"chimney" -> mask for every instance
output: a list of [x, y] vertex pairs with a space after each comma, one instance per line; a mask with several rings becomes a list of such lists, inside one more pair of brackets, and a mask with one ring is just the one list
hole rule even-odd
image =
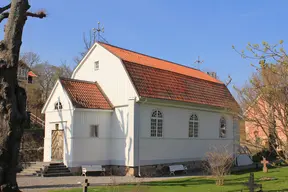
[[217, 79], [217, 76], [216, 72], [207, 72], [208, 75], [216, 79]]

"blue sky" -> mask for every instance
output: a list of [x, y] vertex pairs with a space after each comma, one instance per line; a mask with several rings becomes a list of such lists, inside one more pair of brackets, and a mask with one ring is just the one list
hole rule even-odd
[[[198, 55], [205, 61], [200, 69], [216, 71], [221, 80], [226, 80], [228, 75], [232, 76], [234, 84], [240, 86], [245, 82], [253, 70], [250, 66], [251, 60], [243, 60], [232, 48], [233, 44], [240, 50], [245, 48], [248, 42], [255, 43], [260, 43], [264, 40], [270, 43], [276, 43], [282, 39], [287, 41], [288, 28], [286, 26], [288, 15], [287, 9], [288, 1], [282, 0], [277, 1], [259, 0], [241, 0], [236, 1], [226, 0], [142, 0], [83, 0], [79, 1], [73, 0], [30, 0], [31, 10], [46, 9], [49, 16], [43, 20], [29, 18], [24, 31], [22, 51], [33, 51], [38, 53], [43, 60], [48, 60], [51, 64], [59, 65], [63, 59], [69, 63], [73, 63], [73, 59], [84, 47], [82, 38], [83, 32], [87, 32], [96, 26], [99, 20], [105, 28], [104, 37], [112, 44], [193, 67]], [[2, 6], [9, 0], [1, 2]], [[3, 30], [1, 30], [0, 35], [3, 36]]]

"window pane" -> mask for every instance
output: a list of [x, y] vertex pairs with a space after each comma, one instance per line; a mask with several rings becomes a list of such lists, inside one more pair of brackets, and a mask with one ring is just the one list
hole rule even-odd
[[94, 136], [97, 137], [98, 137], [98, 126], [95, 126], [94, 131]]
[[161, 118], [162, 118], [162, 114], [159, 110], [158, 112], [158, 117]]
[[62, 109], [62, 104], [63, 103], [59, 102], [59, 109]]
[[220, 120], [220, 124], [219, 137], [221, 138], [225, 138], [226, 136], [226, 121], [224, 117], [223, 116]]
[[90, 137], [98, 137], [98, 132], [99, 126], [97, 125], [91, 125], [90, 128]]
[[156, 119], [151, 119], [151, 137], [156, 137]]
[[193, 137], [193, 122], [189, 122], [189, 137]]
[[162, 119], [158, 119], [158, 123], [157, 132], [157, 137], [162, 137], [162, 123], [163, 123]]
[[189, 119], [189, 137], [198, 137], [198, 129], [199, 125], [198, 120], [198, 116], [196, 114], [192, 114]]
[[94, 68], [95, 72], [97, 70], [99, 70], [99, 61], [96, 61], [94, 64]]
[[153, 111], [152, 116], [153, 117], [157, 117], [157, 111]]
[[194, 137], [198, 137], [198, 126], [199, 126], [198, 122], [194, 122]]

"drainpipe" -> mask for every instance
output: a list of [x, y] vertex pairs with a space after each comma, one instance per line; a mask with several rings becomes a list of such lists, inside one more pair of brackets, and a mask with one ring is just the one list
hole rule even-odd
[[137, 132], [138, 136], [138, 177], [141, 177], [141, 173], [140, 168], [141, 168], [140, 163], [140, 128], [138, 125], [138, 134]]
[[[141, 172], [140, 157], [140, 128], [138, 125], [138, 175], [136, 176], [141, 177]], [[144, 102], [143, 100], [143, 104], [145, 104], [147, 102], [147, 98], [146, 97]], [[140, 98], [141, 100], [141, 97]]]

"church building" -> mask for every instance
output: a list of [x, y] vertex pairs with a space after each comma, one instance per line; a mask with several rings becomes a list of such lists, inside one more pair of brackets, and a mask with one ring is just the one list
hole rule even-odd
[[236, 150], [236, 145], [239, 141], [238, 122], [235, 111], [239, 106], [224, 83], [202, 71], [182, 65], [101, 42], [96, 42], [74, 70], [71, 79], [61, 78], [57, 81], [42, 111], [45, 115], [44, 162], [61, 161], [73, 171], [84, 165], [100, 165], [117, 169], [125, 170], [125, 174], [136, 174], [148, 167], [154, 167], [180, 163], [192, 166], [197, 162], [205, 159], [205, 154], [213, 147], [222, 145], [229, 146], [232, 155]]

